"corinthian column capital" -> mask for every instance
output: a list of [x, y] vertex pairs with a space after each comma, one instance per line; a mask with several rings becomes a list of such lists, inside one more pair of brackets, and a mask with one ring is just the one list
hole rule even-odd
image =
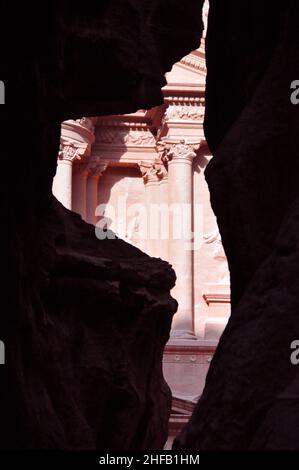
[[61, 161], [68, 161], [73, 163], [75, 161], [80, 161], [85, 157], [87, 150], [87, 145], [77, 145], [76, 143], [72, 142], [67, 142], [65, 143], [61, 142], [58, 158]]
[[60, 161], [70, 162], [81, 161], [89, 157], [91, 152], [91, 147], [95, 140], [94, 127], [96, 118], [88, 118], [84, 117], [76, 120], [68, 120], [63, 122], [61, 128], [60, 149], [58, 157]]
[[104, 163], [100, 161], [95, 161], [91, 160], [86, 166], [86, 169], [89, 175], [92, 176], [96, 176], [101, 177], [107, 168], [107, 163]]
[[158, 143], [158, 150], [162, 161], [166, 163], [173, 161], [180, 161], [187, 162], [191, 163], [194, 157], [196, 156], [201, 144], [201, 141], [194, 142], [192, 141], [187, 141], [187, 139], [182, 139], [178, 140], [163, 140]]
[[152, 183], [157, 183], [161, 181], [167, 174], [167, 172], [163, 164], [163, 162], [156, 162], [156, 161], [151, 163], [147, 162], [139, 162], [139, 168], [140, 170], [145, 184]]

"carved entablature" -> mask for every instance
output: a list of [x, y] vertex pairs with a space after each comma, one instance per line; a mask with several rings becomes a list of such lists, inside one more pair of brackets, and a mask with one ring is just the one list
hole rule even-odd
[[200, 148], [201, 142], [189, 142], [185, 139], [180, 139], [179, 141], [175, 141], [163, 140], [159, 142], [157, 147], [162, 161], [166, 163], [173, 160], [181, 160], [185, 161], [192, 162], [193, 158], [197, 156], [197, 152]]
[[166, 110], [164, 117], [164, 122], [173, 121], [178, 121], [183, 120], [192, 121], [196, 121], [203, 122], [205, 110], [204, 106], [199, 103], [198, 105], [196, 104], [170, 105]]
[[176, 94], [168, 94], [164, 99], [166, 105], [168, 105], [164, 113], [158, 135], [158, 140], [168, 135], [168, 138], [175, 138], [177, 139], [181, 136], [199, 135], [203, 140], [204, 136], [203, 125], [205, 113], [205, 98], [197, 92], [197, 94], [180, 96]]
[[106, 121], [101, 121], [100, 124], [96, 128], [96, 141], [97, 145], [112, 145], [118, 147], [154, 147], [156, 142], [155, 138], [146, 123], [132, 122]]

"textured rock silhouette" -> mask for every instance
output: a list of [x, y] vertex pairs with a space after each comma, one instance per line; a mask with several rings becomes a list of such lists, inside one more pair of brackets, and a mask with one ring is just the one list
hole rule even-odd
[[[213, 208], [217, 216], [224, 247], [227, 255], [231, 274], [232, 314], [211, 364], [204, 391], [190, 422], [173, 445], [177, 449], [298, 449], [298, 429], [299, 424], [298, 401], [299, 368], [290, 363], [290, 343], [299, 337], [299, 299], [298, 295], [299, 277], [298, 267], [299, 257], [299, 195], [298, 190], [299, 172], [298, 149], [299, 108], [290, 103], [290, 83], [299, 76], [299, 40], [298, 31], [299, 11], [297, 2], [291, 1], [265, 8], [267, 2], [225, 2], [225, 18], [220, 19], [221, 7], [218, 2], [211, 0], [207, 53], [208, 71], [206, 132], [215, 156], [206, 170]], [[225, 62], [230, 65], [226, 80], [225, 96], [215, 89], [220, 76], [216, 74]], [[219, 55], [220, 42], [225, 52]]]
[[1, 231], [2, 261], [2, 313], [0, 317], [0, 337], [6, 348], [6, 365], [0, 369], [0, 448], [62, 448], [66, 449], [91, 448], [129, 449], [162, 447], [166, 439], [170, 404], [170, 394], [161, 373], [162, 350], [169, 333], [171, 318], [176, 306], [168, 293], [174, 282], [174, 274], [168, 265], [158, 260], [154, 260], [119, 240], [97, 241], [93, 229], [54, 201], [51, 190], [59, 145], [61, 120], [86, 116], [131, 112], [163, 103], [161, 89], [165, 82], [164, 73], [181, 57], [199, 45], [202, 26], [201, 1], [191, 0], [187, 7], [180, 1], [117, 0], [96, 2], [87, 8], [82, 2], [65, 0], [32, 5], [1, 2], [2, 27], [0, 33], [1, 80], [5, 83], [6, 105], [0, 107], [2, 177], [1, 212], [4, 227]]

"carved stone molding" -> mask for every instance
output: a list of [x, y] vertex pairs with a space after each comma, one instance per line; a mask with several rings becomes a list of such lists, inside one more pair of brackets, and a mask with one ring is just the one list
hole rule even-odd
[[173, 121], [183, 120], [194, 121], [203, 121], [205, 110], [204, 106], [191, 104], [187, 105], [186, 104], [180, 105], [175, 105], [171, 104], [166, 110], [164, 117], [164, 122]]
[[148, 125], [144, 123], [111, 121], [101, 121], [101, 125], [97, 126], [96, 131], [96, 140], [98, 144], [132, 147], [155, 146], [156, 141], [154, 135], [150, 131]]
[[207, 71], [205, 62], [204, 57], [203, 57], [199, 54], [199, 50], [197, 50], [192, 53], [191, 53], [180, 60], [180, 63], [192, 69], [202, 73], [202, 74], [206, 74]]

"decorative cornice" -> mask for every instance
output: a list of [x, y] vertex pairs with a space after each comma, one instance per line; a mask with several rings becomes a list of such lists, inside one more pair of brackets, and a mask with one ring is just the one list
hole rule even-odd
[[216, 293], [211, 292], [207, 293], [203, 293], [203, 297], [208, 306], [209, 305], [213, 303], [218, 303], [229, 304], [230, 302], [230, 294], [228, 293]]
[[205, 107], [205, 97], [203, 96], [199, 96], [198, 91], [197, 89], [197, 94], [192, 96], [187, 95], [183, 96], [176, 94], [168, 94], [164, 99], [165, 103], [167, 103], [171, 105], [182, 106], [194, 106]]
[[180, 63], [188, 67], [204, 74], [206, 74], [207, 70], [205, 62], [202, 58], [194, 53], [192, 53], [180, 59]]

